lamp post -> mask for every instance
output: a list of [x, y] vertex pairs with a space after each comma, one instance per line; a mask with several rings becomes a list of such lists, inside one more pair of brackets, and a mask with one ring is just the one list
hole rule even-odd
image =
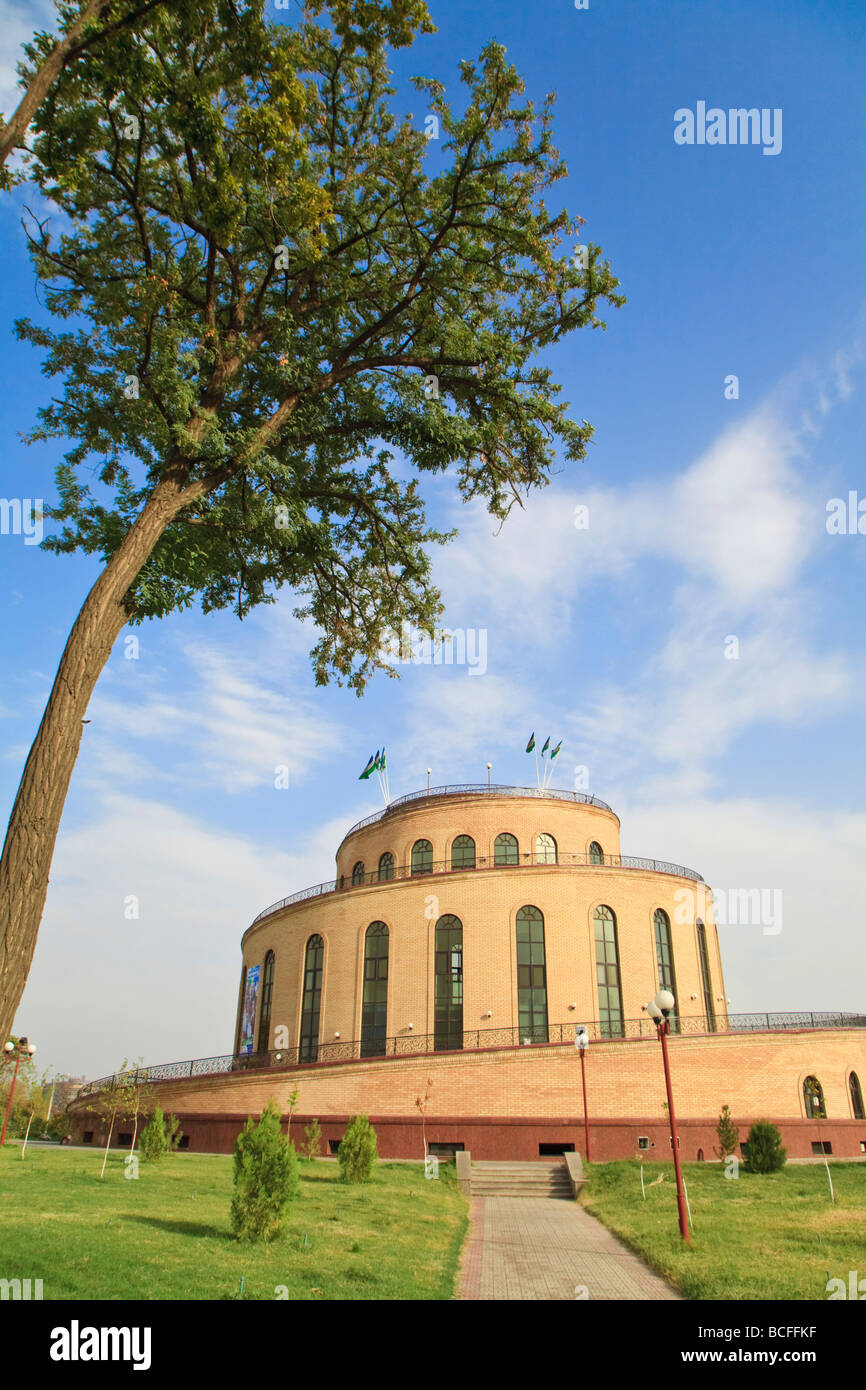
[[574, 1043], [575, 1047], [579, 1050], [581, 1063], [585, 1138], [585, 1151], [586, 1161], [590, 1162], [590, 1142], [588, 1120], [586, 1079], [585, 1066], [585, 1056], [589, 1040], [589, 1036], [585, 1026], [581, 1025], [576, 1028]]
[[675, 1170], [680, 1233], [686, 1243], [690, 1243], [690, 1236], [680, 1160], [667, 1045], [667, 1036], [670, 1030], [669, 1015], [675, 1004], [675, 997], [670, 990], [660, 990], [655, 997], [646, 1007], [656, 1025], [658, 1037], [662, 1047], [674, 1164]]
[[28, 1058], [33, 1056], [36, 1050], [34, 1045], [28, 1042], [27, 1037], [21, 1037], [16, 1045], [10, 1040], [4, 1045], [4, 1052], [8, 1060], [14, 1052], [16, 1059], [15, 1068], [9, 1094], [0, 1141], [0, 1146], [5, 1145], [6, 1132], [21, 1058], [25, 1054]]

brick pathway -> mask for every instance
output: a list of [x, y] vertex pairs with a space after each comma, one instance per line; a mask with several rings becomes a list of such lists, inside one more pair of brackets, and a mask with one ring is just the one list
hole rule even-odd
[[681, 1297], [576, 1202], [545, 1198], [473, 1197], [470, 1210], [470, 1230], [461, 1265], [459, 1297], [463, 1300], [575, 1300], [578, 1285], [587, 1290], [583, 1297], [592, 1300], [674, 1300]]

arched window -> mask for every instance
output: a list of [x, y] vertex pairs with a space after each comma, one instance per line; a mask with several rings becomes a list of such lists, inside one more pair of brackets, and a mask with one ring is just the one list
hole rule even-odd
[[535, 848], [536, 862], [543, 864], [557, 864], [557, 846], [554, 837], [547, 833], [541, 833], [536, 836]]
[[365, 938], [361, 1039], [361, 1057], [382, 1055], [386, 1052], [389, 933], [386, 924], [378, 920], [369, 925]]
[[589, 860], [590, 864], [604, 864], [604, 856], [602, 848], [598, 842], [592, 841], [589, 847]]
[[437, 921], [435, 934], [434, 1050], [459, 1050], [463, 1045], [463, 978], [462, 947], [463, 929], [460, 919], [447, 913]]
[[[656, 909], [653, 916], [658, 981], [659, 989], [667, 989], [677, 996], [672, 946], [670, 921], [666, 912], [660, 909]], [[679, 1032], [680, 1028], [676, 1006], [669, 1016], [670, 1032]]]
[[516, 926], [519, 1030], [521, 1041], [548, 1042], [548, 1031], [544, 918], [539, 909], [533, 906], [523, 906], [517, 913]]
[[815, 1076], [808, 1076], [803, 1083], [803, 1091], [806, 1113], [806, 1117], [810, 1119], [827, 1119], [822, 1086]]
[[395, 862], [394, 855], [390, 852], [384, 852], [380, 858], [378, 868], [378, 875], [379, 881], [389, 881], [393, 879], [395, 875]]
[[411, 857], [411, 872], [413, 876], [430, 873], [432, 872], [433, 852], [431, 841], [424, 839], [420, 839], [413, 845]]
[[716, 1032], [716, 1018], [713, 998], [705, 924], [699, 917], [696, 923], [700, 964], [706, 1016], [708, 1031]]
[[852, 1071], [849, 1076], [849, 1089], [851, 1098], [853, 1117], [858, 1120], [863, 1120], [866, 1116], [861, 1085], [857, 1073]]
[[357, 861], [354, 866], [352, 872], [352, 885], [363, 884], [365, 876], [365, 866], [363, 861]]
[[258, 1052], [264, 1052], [269, 1049], [271, 1008], [275, 963], [274, 952], [270, 949], [265, 957], [262, 979], [262, 987], [258, 1036]]
[[601, 1036], [606, 1037], [623, 1036], [623, 1023], [616, 920], [613, 912], [608, 906], [600, 905], [594, 911], [594, 929]]
[[494, 865], [512, 865], [519, 863], [518, 844], [516, 837], [509, 833], [502, 833], [495, 838], [494, 845]]
[[456, 837], [452, 845], [451, 860], [451, 870], [464, 869], [474, 869], [476, 865], [476, 848], [474, 839], [467, 835], [463, 834]]
[[309, 937], [306, 948], [303, 983], [299, 1054], [299, 1062], [316, 1062], [318, 1054], [320, 1015], [323, 974], [324, 942], [322, 937], [317, 934]]

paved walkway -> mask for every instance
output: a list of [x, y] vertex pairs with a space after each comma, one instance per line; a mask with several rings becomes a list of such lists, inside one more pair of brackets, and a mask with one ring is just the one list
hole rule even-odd
[[576, 1202], [549, 1198], [475, 1197], [471, 1200], [469, 1237], [461, 1265], [459, 1298], [466, 1300], [674, 1300], [681, 1297]]

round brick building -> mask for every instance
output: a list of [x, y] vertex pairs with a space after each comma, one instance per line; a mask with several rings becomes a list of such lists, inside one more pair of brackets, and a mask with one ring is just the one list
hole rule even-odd
[[[229, 1150], [246, 1117], [274, 1097], [285, 1112], [290, 1091], [300, 1092], [293, 1124], [319, 1118], [326, 1143], [335, 1149], [351, 1113], [371, 1115], [383, 1156], [422, 1156], [421, 1112], [432, 1151], [470, 1150], [476, 1158], [530, 1158], [585, 1147], [581, 1068], [574, 1042], [577, 1026], [587, 1029], [586, 1098], [592, 1158], [671, 1155], [662, 1059], [646, 1003], [663, 987], [676, 997], [668, 1044], [683, 1158], [712, 1158], [717, 1114], [728, 1103], [744, 1139], [751, 1120], [768, 1117], [779, 1125], [792, 1158], [826, 1152], [853, 1157], [866, 1152], [861, 1076], [866, 1075], [866, 1017], [855, 1015], [729, 1015], [710, 891], [697, 872], [665, 861], [621, 855], [619, 819], [606, 804], [586, 794], [521, 788], [476, 786], [438, 788], [405, 796], [349, 830], [337, 850], [335, 881], [298, 892], [261, 912], [242, 937], [243, 960], [233, 1052], [226, 1056], [147, 1069], [163, 1108], [178, 1114], [192, 1149]], [[84, 1089], [76, 1105], [80, 1130], [93, 1123], [85, 1107], [98, 1104], [99, 1082]]]

